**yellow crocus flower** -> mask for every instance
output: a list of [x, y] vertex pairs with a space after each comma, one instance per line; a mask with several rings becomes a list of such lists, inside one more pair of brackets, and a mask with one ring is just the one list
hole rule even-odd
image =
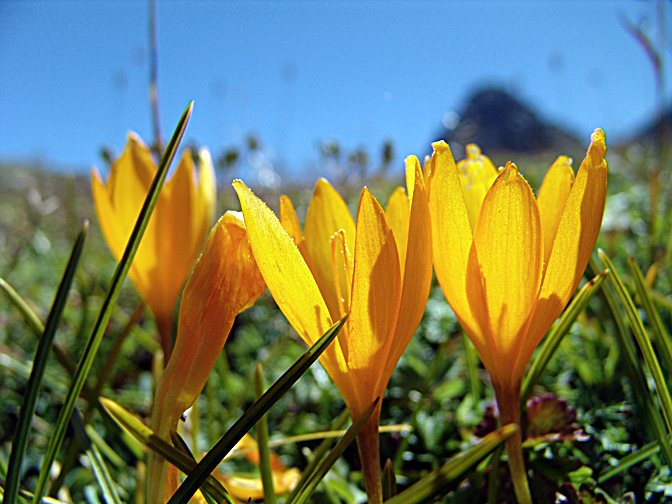
[[[480, 181], [490, 179], [492, 186], [482, 191], [483, 185], [475, 184], [476, 194], [469, 194], [470, 188], [465, 179], [472, 175], [468, 166], [462, 171], [456, 167], [451, 151], [445, 142], [435, 142], [428, 178], [435, 271], [445, 296], [463, 328], [474, 344], [491, 378], [497, 397], [502, 423], [519, 422], [520, 387], [525, 368], [538, 344], [565, 307], [578, 285], [591, 254], [600, 229], [606, 195], [607, 172], [605, 134], [598, 128], [593, 134], [588, 153], [574, 179], [570, 158], [562, 157], [549, 169], [536, 199], [528, 184], [513, 163], [508, 163], [494, 180], [491, 169], [483, 167], [492, 175], [480, 177]], [[530, 502], [518, 432], [507, 441], [510, 466], [519, 502]]]
[[[142, 297], [154, 314], [161, 339], [166, 362], [169, 358], [171, 349], [175, 306], [181, 291], [213, 222], [216, 203], [216, 187], [215, 176], [210, 155], [206, 148], [199, 151], [199, 167], [197, 173], [190, 150], [185, 150], [175, 173], [164, 185], [129, 272], [130, 277]], [[157, 170], [150, 150], [135, 133], [129, 133], [128, 141], [120, 158], [112, 164], [109, 178], [106, 185], [95, 166], [92, 171], [92, 185], [94, 201], [99, 222], [104, 236], [117, 261], [121, 258]]]
[[[175, 429], [182, 414], [193, 405], [204, 386], [211, 370], [225, 343], [237, 314], [251, 306], [265, 291], [266, 287], [247, 240], [245, 225], [240, 212], [227, 212], [212, 229], [202, 254], [196, 263], [192, 274], [185, 287], [180, 305], [177, 336], [174, 351], [163, 372], [156, 388], [151, 420], [151, 427], [155, 434], [169, 442], [170, 430]], [[157, 504], [167, 501], [179, 484], [178, 470], [152, 451], [149, 455], [148, 472], [149, 489], [148, 504]]]
[[[281, 200], [280, 219], [239, 180], [233, 184], [239, 196], [251, 246], [269, 290], [290, 323], [307, 344], [311, 345], [337, 320], [349, 313], [349, 318], [334, 342], [319, 358], [340, 391], [353, 419], [358, 418], [378, 397], [382, 397], [392, 372], [420, 322], [427, 302], [432, 274], [429, 211], [424, 179], [417, 157], [408, 157], [406, 170], [408, 198], [401, 187], [392, 193], [385, 212], [366, 187], [360, 197], [356, 226], [343, 199], [325, 179], [318, 181], [306, 218], [305, 232], [302, 232], [290, 200], [284, 196]], [[378, 427], [380, 412], [379, 405], [357, 439], [369, 502], [378, 503], [382, 500], [380, 473]]]

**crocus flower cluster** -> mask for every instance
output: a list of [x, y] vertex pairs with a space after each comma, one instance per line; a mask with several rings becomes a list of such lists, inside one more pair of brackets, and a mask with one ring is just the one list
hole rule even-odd
[[[598, 235], [605, 203], [607, 174], [605, 134], [597, 128], [576, 177], [569, 158], [560, 157], [549, 170], [536, 196], [513, 162], [498, 170], [476, 145], [468, 145], [466, 159], [456, 164], [446, 142], [435, 143], [433, 156], [426, 162], [424, 175], [416, 157], [406, 159], [407, 194], [401, 187], [393, 192], [384, 210], [367, 188], [361, 192], [356, 224], [340, 194], [325, 180], [318, 180], [302, 230], [289, 197], [280, 198], [279, 218], [240, 180], [234, 181], [243, 214], [228, 212], [215, 226], [182, 296], [176, 348], [158, 385], [152, 419], [153, 431], [165, 439], [183, 411], [194, 403], [224, 343], [236, 314], [253, 304], [267, 287], [297, 333], [311, 346], [337, 319], [349, 318], [334, 342], [319, 359], [340, 391], [354, 420], [384, 394], [391, 374], [419, 324], [427, 302], [434, 269], [445, 296], [477, 350], [491, 378], [499, 406], [502, 423], [520, 423], [520, 387], [524, 371], [537, 345], [568, 303], [580, 281]], [[211, 166], [204, 155], [197, 189], [193, 164], [187, 154], [158, 202], [153, 227], [141, 246], [130, 276], [158, 318], [168, 317], [207, 229], [215, 194]], [[103, 231], [115, 255], [120, 255], [153, 175], [150, 152], [133, 135], [105, 187], [94, 171], [94, 195]], [[372, 503], [382, 503], [378, 432], [380, 402], [357, 439], [368, 499]], [[166, 501], [178, 482], [176, 470], [154, 455], [149, 464], [150, 504]], [[518, 432], [507, 440], [507, 452], [518, 502], [531, 503]]]

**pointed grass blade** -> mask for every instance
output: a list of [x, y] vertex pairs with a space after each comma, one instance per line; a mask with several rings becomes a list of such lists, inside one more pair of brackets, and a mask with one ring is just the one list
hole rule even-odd
[[382, 481], [383, 499], [385, 501], [393, 497], [397, 494], [396, 478], [394, 468], [391, 459], [388, 458], [384, 466], [383, 473]]
[[206, 478], [213, 472], [226, 455], [245, 434], [250, 431], [256, 422], [275, 404], [318, 358], [336, 336], [347, 319], [347, 315], [336, 323], [283, 374], [239, 419], [202, 459], [194, 471], [192, 471], [168, 502], [168, 504], [186, 504]]
[[[656, 405], [648, 388], [646, 379], [641, 369], [635, 348], [623, 319], [623, 315], [618, 305], [618, 300], [610, 283], [604, 282], [602, 286], [602, 294], [608, 306], [617, 329], [614, 333], [624, 356], [623, 360], [630, 383], [634, 390], [634, 397], [645, 418], [645, 425], [649, 425], [662, 450], [665, 459], [668, 465], [672, 466], [672, 448], [668, 441], [669, 434], [666, 429], [664, 421], [660, 412]], [[601, 269], [597, 261], [592, 256], [589, 262], [589, 269], [596, 275]]]
[[26, 302], [6, 280], [0, 278], [0, 287], [6, 294], [10, 301], [14, 306], [22, 315], [32, 330], [40, 337], [44, 331], [44, 326], [39, 318]]
[[294, 501], [287, 501], [287, 504], [305, 504], [311, 496], [317, 487], [348, 446], [354, 441], [356, 437], [368, 421], [380, 400], [379, 396], [359, 417], [351, 426], [340, 440], [336, 444], [319, 466], [310, 476], [305, 483], [304, 487], [300, 489]]
[[99, 314], [81, 357], [76, 370], [71, 387], [59, 415], [42, 462], [33, 500], [33, 504], [38, 504], [44, 494], [51, 466], [60, 448], [64, 438], [68, 422], [76, 401], [85, 383], [101, 342], [123, 282], [126, 277], [151, 215], [156, 204], [168, 170], [171, 164], [194, 107], [192, 101], [183, 114], [161, 160], [155, 177], [152, 183], [123, 255], [116, 269], [106, 296], [101, 307]]
[[[265, 504], [275, 504], [276, 498], [274, 487], [269, 449], [268, 420], [266, 415], [262, 415], [256, 425], [257, 442], [259, 457], [259, 467], [262, 483]], [[255, 400], [260, 399], [264, 391], [264, 384], [263, 369], [261, 363], [257, 363], [255, 371]]]
[[[287, 497], [285, 501], [288, 504], [294, 501], [300, 489], [304, 487], [307, 481], [326, 455], [334, 440], [330, 437], [325, 437], [318, 447], [312, 454], [313, 456], [305, 468], [301, 477], [297, 484]], [[349, 418], [349, 412], [346, 407], [332, 423], [331, 428], [332, 431], [336, 431], [344, 427]]]
[[597, 480], [598, 484], [602, 484], [621, 473], [627, 471], [634, 466], [648, 459], [652, 456], [660, 451], [660, 444], [654, 441], [631, 453], [625, 456], [618, 461], [618, 465], [609, 469], [600, 475]]
[[558, 323], [553, 326], [532, 365], [523, 382], [520, 399], [521, 407], [524, 411], [527, 400], [541, 377], [548, 363], [559, 346], [563, 338], [569, 331], [575, 320], [587, 305], [590, 300], [600, 287], [607, 275], [607, 272], [602, 272], [584, 285], [564, 312], [560, 318]]
[[631, 298], [618, 274], [616, 273], [610, 260], [604, 251], [598, 249], [598, 255], [605, 268], [609, 268], [608, 276], [611, 284], [615, 291], [628, 317], [631, 328], [646, 364], [656, 384], [656, 388], [661, 405], [663, 414], [668, 431], [668, 435], [672, 433], [672, 399], [658, 359], [654, 351], [652, 344], [641, 319]]
[[91, 463], [94, 474], [104, 500], [106, 504], [122, 504], [115, 486], [115, 483], [111, 477], [103, 458], [95, 445], [92, 445], [90, 449], [86, 451], [86, 453]]
[[440, 468], [432, 472], [396, 496], [386, 501], [386, 504], [414, 504], [428, 501], [445, 492], [450, 484], [455, 482], [502, 443], [517, 430], [517, 425], [509, 424], [496, 431], [485, 436], [479, 444], [462, 452], [447, 462]]
[[645, 279], [641, 271], [636, 262], [633, 258], [628, 258], [628, 264], [634, 280], [636, 291], [639, 297], [640, 303], [646, 314], [650, 325], [655, 335], [655, 343], [662, 357], [662, 360], [665, 365], [668, 376], [672, 374], [672, 342], [668, 333], [663, 324], [659, 314], [654, 305], [650, 290], [647, 286]]
[[77, 237], [68, 263], [51, 308], [33, 360], [32, 370], [26, 386], [10, 454], [3, 503], [14, 504], [17, 498], [22, 464], [30, 433], [30, 428], [47, 362], [58, 326], [60, 322], [67, 300], [69, 292], [83, 249], [88, 231], [88, 221], [85, 221]]
[[[191, 456], [155, 435], [153, 431], [140, 420], [115, 402], [102, 396], [100, 402], [116, 423], [135, 438], [174, 465], [185, 474], [189, 474], [196, 466], [196, 462]], [[233, 503], [228, 493], [219, 481], [210, 475], [203, 484], [203, 488], [219, 502], [227, 501]]]

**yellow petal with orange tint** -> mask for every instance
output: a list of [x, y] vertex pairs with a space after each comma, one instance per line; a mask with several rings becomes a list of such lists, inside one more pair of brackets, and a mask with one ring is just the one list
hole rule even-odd
[[[344, 201], [335, 189], [324, 179], [319, 179], [316, 185], [312, 199], [308, 209], [304, 229], [304, 234], [309, 254], [313, 264], [316, 280], [333, 320], [340, 319], [339, 305], [333, 273], [332, 262], [331, 237], [342, 228], [345, 232], [347, 244], [350, 250], [354, 250], [355, 230], [354, 221]], [[349, 279], [341, 278], [340, 291], [344, 293], [349, 291], [348, 285]], [[338, 272], [344, 269], [343, 259], [339, 257]]]
[[108, 190], [105, 185], [99, 172], [96, 168], [92, 168], [92, 190], [94, 202], [99, 224], [109, 246], [116, 259], [121, 257], [130, 233], [128, 235], [122, 222], [112, 217], [115, 213]]
[[405, 266], [402, 270], [403, 285], [396, 328], [385, 371], [381, 376], [381, 382], [386, 384], [400, 358], [417, 328], [423, 316], [429, 295], [432, 278], [432, 242], [428, 196], [423, 175], [419, 163], [408, 163], [407, 168], [407, 178], [412, 196], [409, 220]]
[[129, 230], [128, 237], [137, 218], [152, 181], [157, 169], [150, 150], [136, 134], [129, 133], [127, 143], [119, 159], [113, 163], [107, 187], [112, 199], [111, 203], [116, 211], [116, 218]]
[[359, 396], [356, 402], [350, 397], [343, 396], [355, 419], [382, 391], [377, 389], [380, 376], [383, 373], [397, 320], [401, 289], [401, 279], [397, 247], [393, 233], [386, 220], [384, 211], [368, 189], [364, 188], [360, 198], [354, 259], [351, 312], [347, 322], [349, 337], [346, 359], [350, 376]]
[[213, 223], [216, 211], [217, 189], [216, 177], [210, 153], [205, 147], [199, 150], [198, 176], [199, 198], [200, 204], [196, 205], [195, 212], [197, 216], [195, 220], [195, 227], [198, 231], [198, 236], [201, 236], [201, 243], [207, 237]]
[[288, 233], [301, 253], [314, 276], [315, 274], [305, 240], [293, 205], [288, 196], [281, 195], [279, 203], [279, 218], [280, 222]]
[[[167, 439], [170, 429], [175, 429], [181, 414], [193, 404], [203, 389], [215, 361], [221, 352], [237, 314], [254, 303], [266, 288], [248, 242], [242, 215], [238, 212], [227, 212], [214, 227], [206, 243], [203, 253], [197, 261], [182, 297], [176, 342], [171, 356], [156, 388], [151, 420], [151, 427], [155, 434], [163, 439]], [[148, 459], [150, 484], [149, 502], [159, 502], [159, 490], [167, 480], [170, 486], [175, 482], [175, 475], [168, 472], [168, 463], [152, 451]]]
[[410, 205], [406, 193], [402, 187], [398, 187], [391, 195], [386, 205], [385, 212], [388, 222], [393, 231], [396, 240], [403, 276], [403, 269], [405, 264], [406, 250], [408, 239], [410, 212]]
[[487, 308], [480, 279], [479, 265], [461, 185], [453, 156], [448, 145], [442, 141], [432, 144], [435, 150], [429, 172], [429, 206], [431, 214], [432, 239], [434, 267], [437, 277], [445, 296], [462, 326], [472, 339], [489, 370], [492, 366], [491, 353], [488, 349], [490, 345], [490, 340]]
[[308, 344], [314, 343], [333, 323], [324, 300], [316, 282], [301, 254], [288, 234], [270, 209], [240, 180], [234, 180], [233, 185], [239, 197], [246, 224], [248, 236], [256, 261], [270, 291], [289, 322]]
[[468, 144], [466, 147], [466, 158], [461, 161], [457, 164], [457, 169], [464, 193], [465, 203], [469, 217], [470, 225], [473, 231], [476, 224], [483, 200], [487, 192], [494, 182], [497, 176], [497, 170], [487, 156], [482, 155], [479, 147], [475, 144]]
[[574, 173], [571, 167], [572, 159], [565, 156], [560, 156], [553, 164], [546, 174], [537, 196], [537, 200], [541, 221], [544, 240], [544, 264], [547, 265], [560, 221], [563, 212], [574, 180]]
[[550, 327], [563, 310], [578, 286], [594, 247], [601, 225], [606, 197], [608, 168], [605, 160], [606, 146], [604, 132], [598, 128], [592, 135], [591, 144], [578, 172], [563, 212], [545, 273], [537, 306], [529, 330], [529, 335], [522, 353], [518, 372], [522, 373], [524, 357], [531, 354]]
[[474, 233], [474, 241], [478, 254], [482, 280], [486, 298], [494, 347], [491, 351], [496, 356], [495, 373], [491, 372], [494, 381], [498, 379], [493, 375], [499, 371], [499, 385], [512, 376], [513, 365], [526, 336], [527, 324], [539, 293], [543, 263], [543, 243], [540, 219], [534, 195], [528, 184], [518, 172], [514, 164], [508, 162], [506, 167], [485, 197]]

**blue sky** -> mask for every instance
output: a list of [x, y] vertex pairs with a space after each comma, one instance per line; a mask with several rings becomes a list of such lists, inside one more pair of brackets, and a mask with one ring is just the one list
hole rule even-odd
[[[404, 156], [425, 153], [447, 113], [458, 112], [474, 89], [487, 84], [501, 85], [538, 110], [542, 117], [565, 127], [587, 141], [594, 127], [603, 127], [612, 142], [624, 138], [650, 119], [656, 102], [652, 67], [641, 47], [624, 31], [619, 15], [654, 28], [655, 3], [639, 1], [377, 1], [373, 0], [201, 1], [158, 0], [159, 89], [162, 133], [167, 138], [188, 102], [195, 99], [195, 109], [186, 136], [218, 154], [226, 147], [239, 145], [250, 131], [260, 137], [267, 160], [296, 176], [318, 160], [317, 142], [335, 139], [347, 150], [365, 146], [375, 159], [385, 138], [395, 141], [395, 166], [401, 168]], [[110, 146], [118, 153], [123, 147], [126, 131], [133, 130], [149, 141], [152, 132], [147, 92], [148, 70], [148, 8], [146, 0], [79, 1], [1, 0], [0, 13], [0, 160], [41, 160], [50, 167], [85, 169], [100, 164], [100, 146]], [[666, 89], [672, 88], [669, 70]], [[668, 19], [672, 5], [666, 3]]]

